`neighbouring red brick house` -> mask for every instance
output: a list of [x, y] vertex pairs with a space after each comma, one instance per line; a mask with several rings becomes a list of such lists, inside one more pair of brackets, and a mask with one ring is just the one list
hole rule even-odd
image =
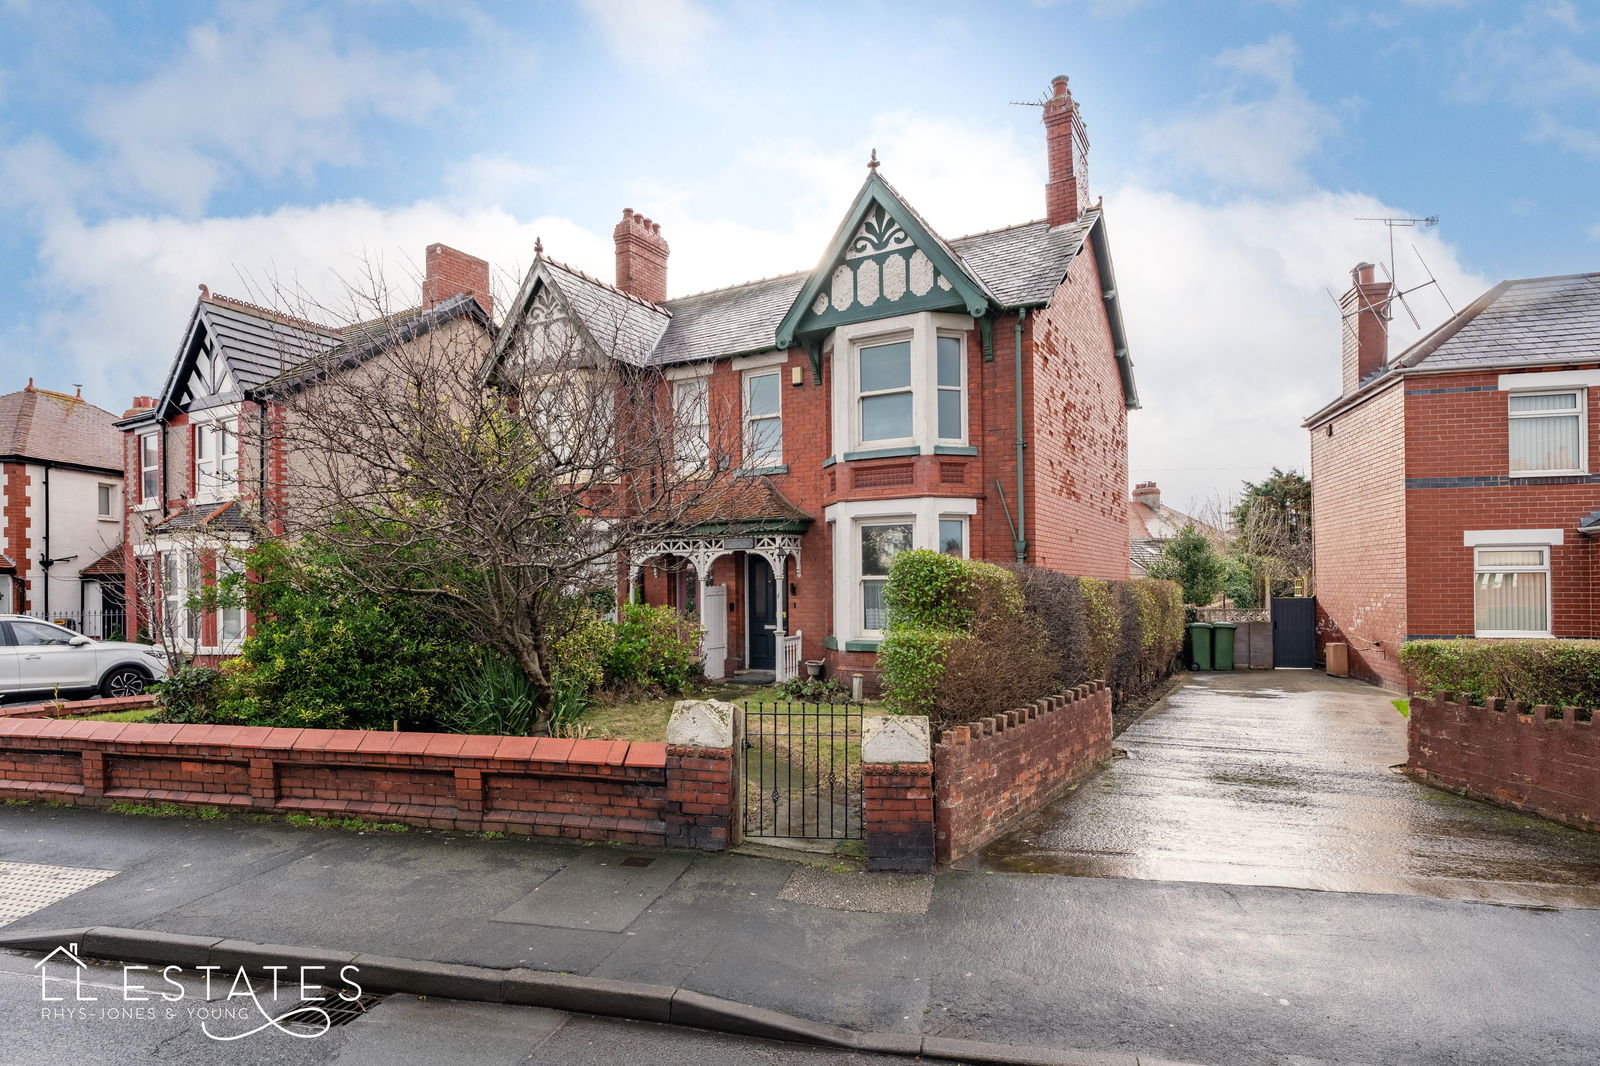
[[1406, 639], [1469, 637], [1600, 637], [1594, 535], [1600, 531], [1600, 474], [1595, 467], [1600, 417], [1600, 273], [1516, 280], [1498, 284], [1391, 361], [1387, 359], [1387, 323], [1394, 289], [1373, 279], [1371, 264], [1360, 264], [1344, 299], [1343, 395], [1310, 417], [1314, 552], [1319, 644], [1346, 642], [1354, 674], [1398, 689], [1409, 683], [1396, 655]]
[[491, 304], [488, 263], [439, 243], [427, 247], [421, 305], [383, 318], [380, 340], [367, 323], [339, 329], [214, 293], [203, 285], [159, 397], [139, 396], [116, 424], [122, 431], [122, 464], [126, 472], [122, 562], [131, 631], [153, 640], [161, 632], [199, 662], [211, 663], [234, 654], [249, 631], [250, 619], [239, 606], [201, 612], [188, 607], [196, 591], [217, 582], [219, 566], [238, 565], [224, 548], [248, 546], [254, 533], [270, 523], [267, 504], [275, 487], [273, 463], [264, 461], [261, 443], [274, 413], [269, 386], [315, 357], [340, 366], [355, 365], [384, 345], [462, 320], [488, 332]]
[[529, 323], [573, 322], [594, 347], [619, 363], [661, 369], [668, 402], [685, 425], [709, 408], [736, 408], [743, 422], [733, 466], [742, 481], [737, 512], [660, 542], [658, 555], [632, 560], [624, 594], [698, 613], [704, 626], [707, 673], [715, 678], [743, 670], [793, 674], [803, 659], [825, 659], [836, 676], [859, 674], [874, 687], [887, 563], [899, 549], [921, 547], [1111, 579], [1128, 576], [1127, 411], [1137, 405], [1102, 209], [1089, 201], [1085, 168], [1088, 139], [1065, 77], [1059, 77], [1044, 110], [1049, 171], [1045, 218], [953, 240], [944, 240], [877, 171], [876, 159], [816, 269], [679, 298], [666, 294], [668, 247], [658, 224], [627, 209], [615, 229], [616, 285], [611, 285], [538, 254], [502, 327], [495, 353], [506, 352]]

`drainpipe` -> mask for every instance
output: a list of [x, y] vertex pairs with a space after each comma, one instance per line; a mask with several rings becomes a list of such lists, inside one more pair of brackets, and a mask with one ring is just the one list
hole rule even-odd
[[50, 569], [53, 563], [51, 548], [50, 464], [43, 465], [43, 552], [41, 560], [42, 616], [48, 618], [50, 614], [49, 604], [50, 584]]
[[1025, 307], [1019, 311], [1014, 327], [1015, 416], [1016, 422], [1016, 490], [1017, 522], [1014, 534], [1014, 546], [1017, 563], [1026, 563], [1029, 543], [1026, 537], [1026, 514], [1024, 464], [1025, 447], [1023, 406], [1024, 400], [1022, 347], [1024, 323], [1029, 311]]

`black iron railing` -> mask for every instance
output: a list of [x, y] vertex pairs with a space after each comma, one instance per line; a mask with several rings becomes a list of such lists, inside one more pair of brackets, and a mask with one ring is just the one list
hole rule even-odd
[[862, 837], [861, 733], [862, 709], [859, 704], [756, 703], [744, 705], [744, 836], [757, 838], [850, 839]]

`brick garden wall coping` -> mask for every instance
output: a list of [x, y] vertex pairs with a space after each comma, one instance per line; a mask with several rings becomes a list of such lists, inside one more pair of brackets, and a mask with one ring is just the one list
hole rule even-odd
[[1480, 707], [1446, 692], [1430, 697], [1414, 696], [1409, 703], [1407, 771], [1421, 781], [1585, 830], [1600, 830], [1600, 726], [1574, 708], [1556, 708], [1491, 698]]
[[153, 707], [158, 700], [153, 694], [129, 697], [115, 698], [100, 698], [70, 701], [49, 701], [11, 706], [0, 705], [0, 718], [52, 718], [81, 716]]
[[[0, 795], [59, 799], [93, 806], [119, 802], [164, 802], [393, 821], [436, 828], [503, 831], [555, 837], [660, 844], [672, 839], [695, 846], [725, 846], [733, 820], [731, 776], [726, 769], [733, 752], [696, 749], [677, 759], [678, 781], [665, 743], [422, 733], [0, 718]], [[722, 780], [708, 789], [699, 778], [699, 764], [722, 758]], [[699, 832], [684, 832], [675, 824], [687, 806]]]
[[1104, 682], [1095, 681], [999, 715], [944, 731], [933, 751], [936, 857], [941, 864], [954, 861], [982, 846], [1019, 818], [1038, 809], [1067, 786], [1085, 776], [1111, 755], [1111, 695]]

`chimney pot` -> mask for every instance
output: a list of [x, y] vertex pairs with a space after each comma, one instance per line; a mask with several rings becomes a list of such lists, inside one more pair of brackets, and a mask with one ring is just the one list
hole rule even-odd
[[1055, 76], [1052, 80], [1053, 96], [1058, 97], [1064, 96], [1068, 93], [1069, 80], [1067, 76], [1063, 74]]

